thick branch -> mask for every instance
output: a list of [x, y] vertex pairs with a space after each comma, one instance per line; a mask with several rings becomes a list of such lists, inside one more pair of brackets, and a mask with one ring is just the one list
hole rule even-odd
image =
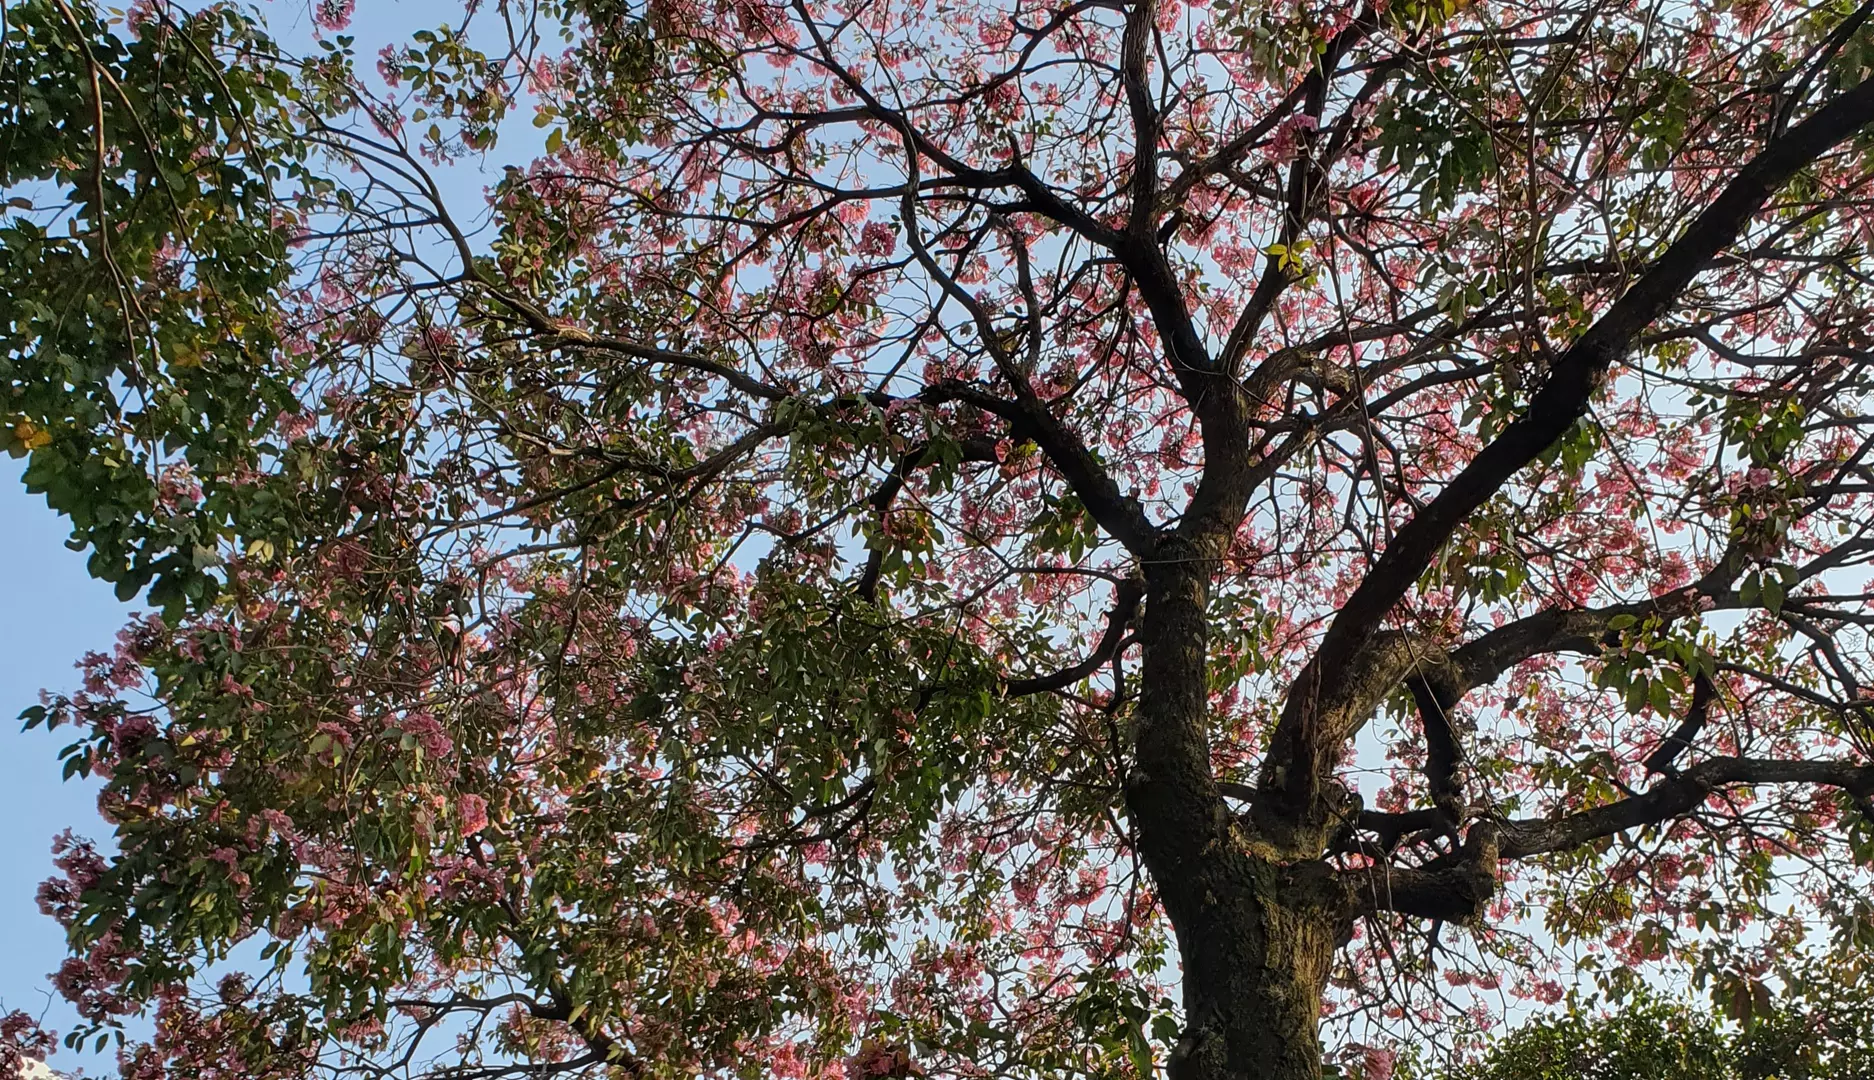
[[922, 396], [929, 401], [955, 400], [970, 404], [1007, 420], [1017, 436], [1032, 438], [1102, 527], [1136, 555], [1146, 554], [1155, 533], [1137, 500], [1124, 495], [1078, 434], [1057, 419], [1032, 387], [1028, 373], [998, 341], [993, 320], [978, 299], [940, 267], [919, 233], [914, 192], [919, 177], [918, 156], [913, 133], [907, 122], [901, 129], [906, 141], [906, 166], [909, 179], [900, 203], [908, 240], [921, 264], [941, 288], [969, 312], [985, 345], [1014, 392], [1014, 400], [997, 397], [961, 381], [948, 381], [928, 387]]
[[1101, 527], [1134, 554], [1145, 554], [1152, 550], [1157, 530], [1146, 517], [1138, 499], [1122, 493], [1115, 482], [1075, 432], [1065, 426], [1039, 402], [1028, 404], [1001, 398], [971, 384], [948, 380], [928, 388], [921, 396], [928, 401], [960, 401], [1009, 421], [1013, 436], [1034, 441]]
[[1768, 784], [1809, 784], [1839, 788], [1860, 799], [1874, 795], [1874, 766], [1840, 761], [1794, 761], [1732, 757], [1710, 758], [1656, 784], [1643, 793], [1613, 803], [1553, 819], [1521, 819], [1501, 823], [1500, 857], [1510, 859], [1572, 848], [1630, 829], [1664, 823], [1694, 811], [1714, 792], [1730, 786]]
[[1158, 7], [1156, 0], [1134, 0], [1127, 17], [1121, 46], [1120, 69], [1134, 132], [1133, 195], [1129, 227], [1135, 238], [1143, 239], [1156, 231], [1153, 210], [1156, 197], [1159, 123], [1147, 78], [1148, 49]]
[[1450, 824], [1456, 826], [1462, 809], [1463, 800], [1461, 771], [1462, 753], [1451, 715], [1461, 696], [1453, 693], [1442, 684], [1422, 674], [1415, 674], [1406, 680], [1420, 715], [1427, 751], [1424, 770], [1433, 804], [1448, 817]]
[[1724, 757], [1708, 759], [1654, 785], [1642, 794], [1558, 818], [1478, 822], [1462, 849], [1421, 868], [1374, 866], [1343, 873], [1357, 911], [1364, 913], [1385, 910], [1437, 919], [1460, 920], [1480, 914], [1496, 888], [1496, 862], [1572, 849], [1629, 829], [1665, 824], [1693, 812], [1716, 791], [1737, 785], [1806, 784], [1841, 788], [1861, 806], [1874, 794], [1874, 766], [1840, 761], [1797, 761]]
[[1497, 888], [1497, 865], [1501, 858], [1498, 829], [1488, 822], [1474, 828], [1462, 848], [1450, 855], [1439, 868], [1405, 868], [1380, 865], [1342, 873], [1342, 882], [1350, 889], [1354, 910], [1360, 914], [1389, 911], [1448, 921], [1463, 921], [1480, 916]]
[[1402, 527], [1331, 625], [1316, 660], [1331, 671], [1348, 661], [1377, 628], [1381, 620], [1410, 589], [1454, 530], [1514, 475], [1565, 434], [1584, 413], [1609, 368], [1628, 351], [1637, 335], [1658, 318], [1713, 258], [1732, 244], [1769, 197], [1800, 170], [1874, 120], [1874, 79], [1837, 97], [1773, 142], [1748, 163], [1622, 297], [1554, 363], [1549, 378], [1523, 413], [1489, 444], [1418, 514]]
[[1690, 746], [1707, 721], [1716, 695], [1715, 685], [1708, 675], [1701, 672], [1694, 680], [1693, 695], [1686, 716], [1672, 733], [1643, 763], [1649, 773], [1671, 773], [1673, 761]]

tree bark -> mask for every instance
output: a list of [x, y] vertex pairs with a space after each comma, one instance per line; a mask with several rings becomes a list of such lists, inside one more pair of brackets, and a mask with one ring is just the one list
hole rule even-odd
[[1326, 980], [1339, 940], [1340, 915], [1332, 884], [1318, 861], [1286, 866], [1246, 853], [1227, 853], [1197, 882], [1203, 894], [1175, 920], [1183, 965], [1187, 1028], [1168, 1065], [1171, 1080], [1321, 1080], [1321, 1060], [1318, 1026]]
[[1207, 733], [1208, 692], [1206, 604], [1210, 559], [1194, 544], [1175, 540], [1148, 571], [1146, 604], [1140, 636], [1143, 652], [1134, 773], [1128, 778], [1127, 796], [1141, 852], [1177, 936], [1182, 963], [1186, 1030], [1168, 1065], [1173, 1080], [1320, 1080], [1318, 1024], [1326, 977], [1349, 917], [1344, 892], [1317, 852], [1270, 845], [1230, 813], [1211, 774]]

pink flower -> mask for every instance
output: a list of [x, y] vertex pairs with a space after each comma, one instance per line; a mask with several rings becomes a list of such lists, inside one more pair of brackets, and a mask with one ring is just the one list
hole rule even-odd
[[142, 28], [157, 16], [155, 0], [135, 0], [126, 12], [125, 25], [130, 32], [141, 36]]
[[890, 225], [882, 221], [873, 221], [867, 223], [862, 230], [857, 248], [858, 254], [873, 257], [888, 257], [895, 251], [897, 239], [896, 234]]
[[489, 825], [486, 800], [478, 795], [465, 793], [457, 797], [456, 810], [463, 835], [474, 835]]
[[902, 1046], [893, 1046], [882, 1044], [875, 1040], [866, 1040], [859, 1052], [848, 1064], [849, 1070], [857, 1077], [869, 1080], [876, 1077], [901, 1077], [909, 1075], [913, 1069], [909, 1050]]
[[437, 758], [445, 757], [452, 752], [453, 743], [435, 717], [427, 713], [415, 713], [406, 717], [396, 726], [419, 746], [425, 754]]
[[281, 411], [275, 418], [276, 429], [287, 442], [298, 441], [317, 427], [317, 417], [303, 412]]
[[313, 11], [313, 21], [321, 29], [333, 32], [343, 31], [349, 26], [355, 5], [355, 0], [318, 0]]
[[43, 1062], [56, 1046], [56, 1034], [44, 1030], [24, 1011], [14, 1011], [0, 1017], [0, 1076], [25, 1075], [25, 1062], [30, 1060]]
[[380, 51], [376, 71], [387, 86], [394, 89], [401, 83], [400, 56], [395, 46], [387, 45]]
[[1299, 152], [1305, 140], [1305, 133], [1311, 133], [1317, 128], [1317, 121], [1311, 116], [1299, 115], [1282, 122], [1268, 144], [1268, 153], [1274, 163], [1281, 164], [1293, 160]]

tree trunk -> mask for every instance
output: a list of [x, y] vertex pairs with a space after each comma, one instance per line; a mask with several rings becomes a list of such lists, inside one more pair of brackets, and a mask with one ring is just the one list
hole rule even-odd
[[1187, 1027], [1169, 1063], [1171, 1080], [1321, 1080], [1321, 1060], [1318, 1027], [1325, 982], [1338, 942], [1336, 910], [1325, 899], [1327, 879], [1243, 854], [1219, 858], [1215, 870], [1202, 878], [1203, 893], [1178, 927]]
[[1137, 829], [1139, 849], [1177, 936], [1182, 960], [1186, 1030], [1169, 1063], [1171, 1080], [1320, 1080], [1319, 1016], [1326, 978], [1346, 920], [1338, 892], [1319, 851], [1295, 850], [1292, 837], [1279, 847], [1262, 841], [1228, 811], [1210, 771], [1208, 737], [1207, 625], [1204, 619], [1209, 561], [1199, 551], [1172, 551], [1148, 570], [1135, 768], [1127, 783], [1128, 805]]

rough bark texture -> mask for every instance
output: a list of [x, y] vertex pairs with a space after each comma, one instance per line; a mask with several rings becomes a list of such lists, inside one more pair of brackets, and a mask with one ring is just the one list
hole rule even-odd
[[1149, 577], [1141, 640], [1144, 651], [1136, 768], [1127, 795], [1140, 831], [1140, 847], [1178, 937], [1184, 973], [1186, 1031], [1168, 1066], [1173, 1080], [1262, 1077], [1271, 1080], [1319, 1080], [1321, 1066], [1317, 1027], [1327, 973], [1347, 919], [1345, 893], [1316, 853], [1299, 852], [1271, 845], [1230, 814], [1210, 771], [1205, 722], [1208, 692], [1205, 605], [1210, 561], [1199, 546], [1172, 540]]
[[1320, 1080], [1321, 1058], [1317, 1029], [1327, 976], [1338, 941], [1339, 910], [1330, 878], [1318, 861], [1286, 866], [1250, 853], [1229, 850], [1212, 861], [1185, 892], [1194, 909], [1187, 911], [1178, 935], [1185, 968], [1186, 1034], [1169, 1062], [1172, 1080], [1261, 1077], [1271, 1080]]

